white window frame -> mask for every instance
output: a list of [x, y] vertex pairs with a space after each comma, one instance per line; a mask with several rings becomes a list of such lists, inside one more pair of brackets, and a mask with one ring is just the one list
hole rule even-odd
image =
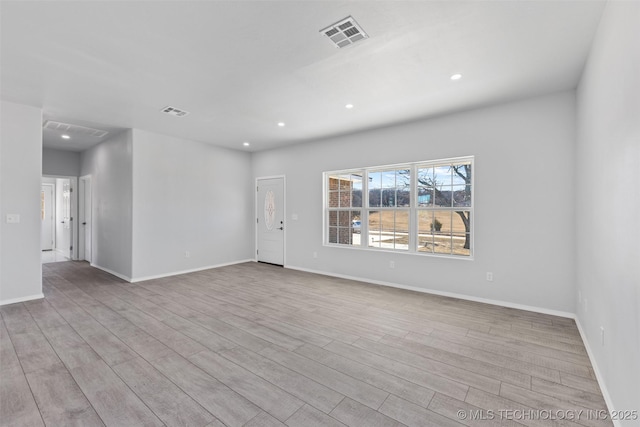
[[[345, 248], [359, 250], [380, 251], [431, 257], [442, 257], [455, 259], [474, 260], [475, 226], [475, 177], [476, 173], [474, 160], [474, 156], [461, 157], [396, 164], [382, 165], [324, 172], [323, 177], [323, 246]], [[418, 187], [417, 172], [418, 168], [442, 166], [457, 163], [471, 163], [471, 206], [458, 208], [452, 207], [419, 207], [418, 202]], [[417, 250], [418, 240], [418, 211], [449, 211], [454, 216], [459, 210], [470, 211], [470, 240], [469, 255], [461, 255], [441, 253], [421, 252]], [[373, 247], [368, 245], [369, 237], [369, 210], [378, 210], [405, 211], [409, 209], [409, 223], [408, 250]], [[369, 207], [369, 173], [374, 172], [406, 169], [410, 170], [410, 207]], [[329, 207], [329, 177], [337, 175], [349, 175], [352, 174], [362, 175], [362, 207]], [[352, 211], [361, 210], [361, 219], [360, 244], [353, 245], [329, 242], [329, 211]]]

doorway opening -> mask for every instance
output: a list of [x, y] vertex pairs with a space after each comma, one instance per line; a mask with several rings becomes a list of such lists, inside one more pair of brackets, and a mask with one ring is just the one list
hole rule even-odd
[[76, 258], [74, 253], [77, 237], [77, 231], [74, 222], [75, 213], [77, 209], [77, 203], [74, 191], [77, 181], [77, 177], [53, 176], [43, 176], [41, 182], [41, 237], [42, 263], [66, 261]]

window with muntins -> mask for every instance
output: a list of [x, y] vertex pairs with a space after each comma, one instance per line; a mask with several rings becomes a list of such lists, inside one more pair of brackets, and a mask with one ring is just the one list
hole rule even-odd
[[347, 246], [355, 248], [395, 251], [409, 253], [469, 257], [473, 256], [473, 157], [417, 162], [396, 165], [372, 167], [324, 173], [325, 197], [324, 241], [325, 245]]

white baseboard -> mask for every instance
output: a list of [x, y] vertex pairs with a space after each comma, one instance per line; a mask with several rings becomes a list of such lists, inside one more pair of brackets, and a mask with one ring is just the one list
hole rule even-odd
[[29, 301], [44, 298], [44, 295], [41, 293], [37, 294], [23, 297], [10, 299], [6, 300], [0, 300], [0, 306], [12, 304]]
[[287, 265], [285, 268], [329, 276], [358, 281], [379, 285], [414, 291], [424, 293], [455, 298], [494, 305], [498, 306], [511, 308], [568, 318], [575, 319], [575, 314], [573, 313], [533, 306], [530, 306], [506, 301], [496, 300], [455, 293], [399, 284], [390, 282], [374, 280], [365, 278], [328, 272]]
[[156, 275], [140, 277], [136, 277], [128, 281], [132, 283], [155, 279], [173, 276], [195, 272], [212, 269], [218, 268], [226, 266], [244, 263], [253, 261], [253, 259], [244, 259], [242, 260], [232, 261], [230, 262], [212, 265], [185, 270], [164, 273]]
[[129, 277], [109, 269], [90, 262], [90, 266], [99, 269], [117, 277], [128, 282], [131, 282], [131, 278]]
[[[600, 371], [586, 335], [583, 328], [577, 315], [575, 315], [574, 318], [579, 331], [581, 337], [586, 349], [587, 353], [595, 374], [597, 381], [606, 403], [609, 413], [612, 413], [615, 409], [614, 405], [605, 383], [602, 375]], [[613, 420], [614, 427], [622, 427], [621, 420]]]

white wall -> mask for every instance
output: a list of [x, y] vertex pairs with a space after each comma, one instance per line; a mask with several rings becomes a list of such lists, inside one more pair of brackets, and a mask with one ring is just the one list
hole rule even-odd
[[[230, 263], [253, 258], [253, 199], [250, 157], [248, 153], [218, 148], [202, 143], [157, 134], [135, 129], [133, 133], [133, 193], [134, 197], [133, 222], [133, 276], [134, 280]], [[187, 250], [190, 254], [189, 258], [184, 257]]]
[[[606, 7], [577, 93], [578, 121], [576, 178], [579, 183], [577, 197], [577, 283], [582, 301], [578, 306], [577, 315], [603, 383], [616, 410], [640, 410], [640, 178], [638, 174], [640, 162], [640, 3], [610, 1]], [[605, 328], [604, 346], [601, 342], [600, 326]], [[640, 425], [637, 421], [627, 425]]]
[[[6, 102], [0, 104], [0, 295], [0, 305], [42, 297], [41, 251], [40, 240], [41, 229], [40, 210], [41, 177], [42, 165], [42, 113], [40, 109]], [[6, 214], [20, 214], [20, 222], [11, 224], [6, 223]]]
[[43, 148], [42, 153], [42, 174], [45, 175], [68, 176], [79, 176], [80, 172], [80, 153], [71, 151], [60, 150], [48, 148]]
[[[572, 92], [538, 98], [304, 144], [253, 154], [254, 177], [285, 174], [287, 181], [287, 266], [356, 277], [564, 312], [573, 312], [575, 307], [573, 201], [573, 152], [575, 136], [575, 98]], [[322, 171], [453, 157], [475, 155], [475, 257], [474, 261], [322, 246]], [[487, 271], [494, 272], [494, 282], [486, 282]], [[390, 259], [395, 261], [395, 269], [388, 268]], [[294, 212], [300, 218], [296, 222], [290, 219]], [[314, 251], [318, 251], [318, 259], [311, 257]]]
[[132, 206], [133, 202], [132, 183], [132, 134], [130, 130], [117, 135], [82, 153], [80, 175], [91, 175], [92, 195], [92, 264], [98, 267], [127, 279], [132, 276]]

